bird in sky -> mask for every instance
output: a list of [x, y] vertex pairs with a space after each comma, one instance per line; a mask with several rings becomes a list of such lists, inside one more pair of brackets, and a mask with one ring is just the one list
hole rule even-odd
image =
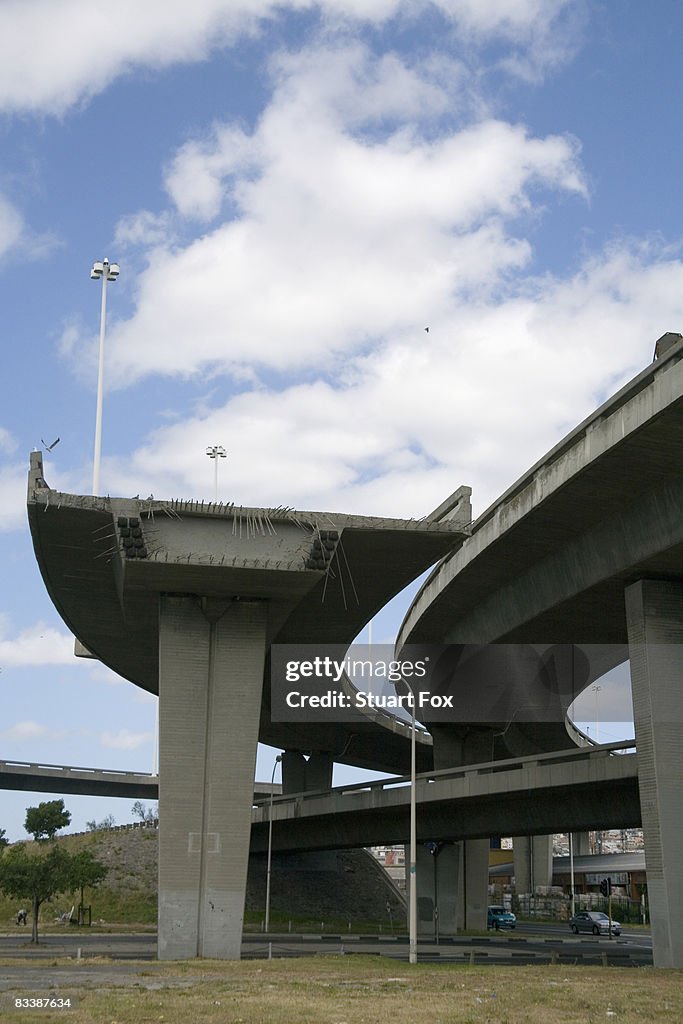
[[427, 325], [424, 329], [425, 332], [428, 333], [429, 333], [429, 328]]
[[41, 437], [41, 441], [45, 448], [46, 452], [51, 452], [54, 448], [60, 441], [60, 437], [57, 437], [52, 443], [48, 445]]

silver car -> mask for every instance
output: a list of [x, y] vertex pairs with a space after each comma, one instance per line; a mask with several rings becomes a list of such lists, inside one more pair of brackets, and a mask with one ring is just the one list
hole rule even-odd
[[[594, 935], [609, 935], [609, 916], [602, 912], [596, 912], [582, 911], [576, 913], [569, 921], [570, 928], [575, 935], [581, 932], [591, 933]], [[611, 933], [617, 936], [621, 934], [621, 926], [618, 921], [612, 920]]]

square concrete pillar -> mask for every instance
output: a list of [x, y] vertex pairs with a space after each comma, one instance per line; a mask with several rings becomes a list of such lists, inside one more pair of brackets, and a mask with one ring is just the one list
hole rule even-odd
[[590, 838], [590, 833], [585, 831], [572, 834], [573, 851], [574, 857], [590, 855], [591, 851]]
[[328, 790], [332, 788], [332, 783], [334, 763], [330, 754], [326, 752], [313, 752], [309, 757], [305, 757], [300, 751], [286, 750], [282, 756], [282, 792], [286, 795], [297, 793]]
[[538, 887], [548, 887], [552, 885], [553, 871], [553, 835], [541, 835], [539, 836], [513, 836], [513, 850], [515, 885], [515, 889], [518, 896], [522, 894], [535, 894]]
[[465, 840], [459, 844], [461, 848], [460, 855], [459, 890], [457, 917], [458, 930], [486, 930], [487, 922], [490, 838]]
[[423, 844], [418, 844], [416, 869], [417, 879], [418, 935], [426, 941], [434, 940], [438, 936], [451, 936], [456, 934], [461, 843], [446, 843], [440, 846], [438, 854], [434, 854]]
[[158, 952], [160, 960], [199, 957], [239, 959], [241, 943], [251, 824], [251, 813], [265, 651], [266, 606], [263, 602], [207, 600], [192, 596], [160, 596], [159, 649], [159, 761], [160, 783], [159, 812], [159, 915]]
[[626, 588], [626, 606], [640, 797], [655, 967], [683, 967], [683, 583], [658, 580], [642, 580]]

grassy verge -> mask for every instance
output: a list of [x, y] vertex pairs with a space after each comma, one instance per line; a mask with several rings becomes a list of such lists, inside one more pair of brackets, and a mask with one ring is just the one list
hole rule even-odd
[[[367, 934], [404, 935], [408, 932], [404, 920], [395, 921], [393, 929], [388, 926], [388, 922], [379, 923], [375, 920], [350, 920], [340, 917], [327, 917], [324, 921], [317, 917], [284, 913], [279, 911], [270, 911], [270, 931], [276, 933], [287, 933], [338, 934]], [[244, 922], [244, 931], [251, 933], [262, 931], [264, 915], [262, 911], [246, 911]]]
[[[223, 963], [194, 961], [190, 963], [141, 965], [126, 989], [99, 981], [98, 988], [68, 985], [60, 991], [79, 998], [78, 1008], [71, 1011], [40, 1011], [40, 1021], [68, 1021], [72, 1024], [135, 1024], [150, 1021], [178, 1024], [199, 1020], [204, 1024], [351, 1024], [415, 1024], [416, 1020], [437, 1024], [565, 1024], [668, 1022], [678, 1024], [683, 1018], [683, 972], [646, 969], [554, 967], [525, 968], [411, 965], [374, 957], [347, 956], [310, 958], [293, 961]], [[2, 994], [3, 1019], [19, 1024], [36, 1020], [36, 1011], [13, 1009], [14, 992]]]

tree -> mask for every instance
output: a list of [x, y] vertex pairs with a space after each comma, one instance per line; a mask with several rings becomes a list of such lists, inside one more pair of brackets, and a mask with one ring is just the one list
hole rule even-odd
[[36, 841], [42, 842], [48, 840], [53, 840], [57, 831], [67, 826], [71, 820], [71, 813], [65, 809], [63, 799], [41, 803], [36, 807], [28, 807], [24, 827], [27, 832], [32, 835]]
[[32, 942], [38, 943], [38, 925], [40, 906], [57, 893], [73, 892], [78, 887], [81, 891], [81, 904], [83, 897], [83, 889], [86, 885], [95, 886], [107, 876], [108, 868], [94, 858], [91, 852], [86, 850], [71, 855], [56, 842], [46, 851], [44, 847], [29, 851], [23, 843], [12, 846], [0, 859], [0, 891], [13, 898], [30, 900], [32, 910]]
[[[82, 850], [75, 854], [71, 855], [71, 863], [69, 871], [70, 877], [70, 883], [74, 888], [80, 888], [80, 908], [84, 906], [84, 890], [85, 886], [95, 887], [105, 878], [108, 872], [108, 867], [96, 859], [89, 850]], [[79, 911], [79, 924], [81, 920], [81, 911]]]
[[71, 884], [69, 874], [69, 855], [56, 844], [46, 853], [39, 851], [28, 853], [24, 843], [13, 845], [0, 859], [0, 889], [4, 894], [13, 898], [30, 900], [32, 909], [32, 942], [38, 943], [38, 921], [40, 906], [54, 894], [70, 889]]
[[5, 829], [0, 829], [0, 848], [7, 846], [9, 842], [6, 837], [6, 833]]
[[106, 816], [99, 822], [94, 819], [86, 822], [86, 826], [89, 831], [103, 830], [112, 828], [115, 824], [115, 820], [114, 815], [110, 814]]
[[144, 802], [138, 800], [133, 805], [131, 809], [132, 814], [139, 818], [143, 822], [154, 821], [158, 816], [158, 807], [154, 808], [147, 808]]

